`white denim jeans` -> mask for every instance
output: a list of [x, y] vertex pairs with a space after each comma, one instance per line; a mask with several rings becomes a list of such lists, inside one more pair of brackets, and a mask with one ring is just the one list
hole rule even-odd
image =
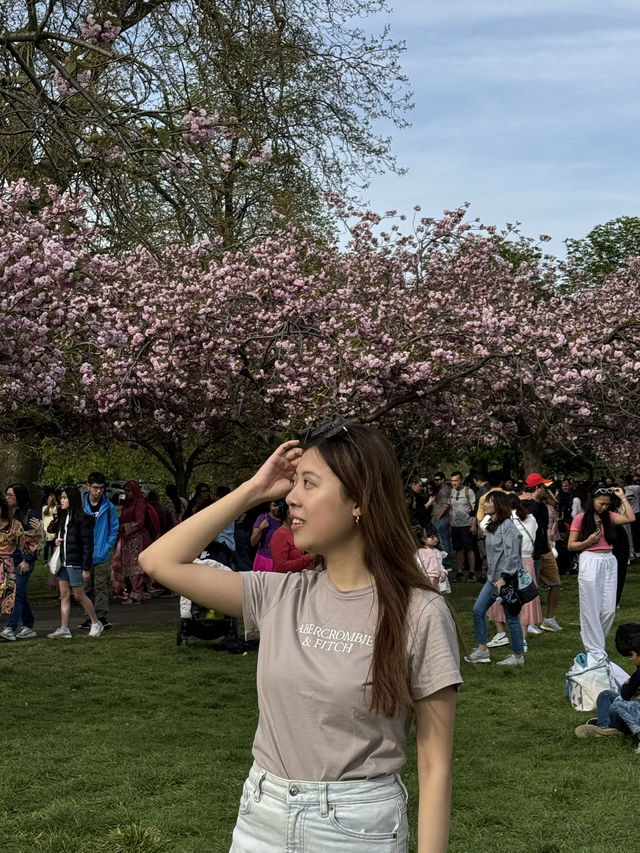
[[611, 552], [596, 552], [582, 551], [579, 557], [578, 585], [579, 589], [580, 625], [581, 637], [586, 651], [600, 658], [606, 657], [606, 638], [614, 622], [616, 607], [617, 573], [617, 561]]
[[398, 774], [370, 780], [335, 782], [313, 782], [282, 779], [269, 773], [254, 763], [244, 786], [230, 853], [408, 853], [407, 792]]

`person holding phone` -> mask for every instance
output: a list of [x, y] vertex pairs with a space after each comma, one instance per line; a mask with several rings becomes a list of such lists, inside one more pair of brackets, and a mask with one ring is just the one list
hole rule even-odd
[[[579, 552], [579, 571], [578, 576], [581, 637], [586, 651], [601, 659], [606, 657], [606, 638], [613, 624], [616, 607], [617, 573], [617, 562], [612, 552], [616, 537], [616, 527], [634, 522], [635, 515], [622, 489], [615, 487], [601, 487], [594, 490], [583, 513], [579, 513], [571, 523], [568, 545], [570, 551]], [[621, 500], [620, 513], [609, 512], [612, 494]]]

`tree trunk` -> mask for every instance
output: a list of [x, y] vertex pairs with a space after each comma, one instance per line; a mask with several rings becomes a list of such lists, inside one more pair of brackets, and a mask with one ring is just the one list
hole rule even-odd
[[32, 507], [37, 510], [41, 510], [42, 491], [38, 484], [42, 461], [40, 456], [29, 440], [20, 441], [5, 438], [0, 443], [0, 470], [2, 474], [3, 481], [0, 486], [5, 489], [12, 483], [23, 483], [29, 491]]
[[534, 435], [525, 437], [519, 439], [518, 443], [518, 447], [522, 460], [522, 464], [525, 477], [532, 472], [541, 473], [544, 448], [544, 442], [541, 437]]

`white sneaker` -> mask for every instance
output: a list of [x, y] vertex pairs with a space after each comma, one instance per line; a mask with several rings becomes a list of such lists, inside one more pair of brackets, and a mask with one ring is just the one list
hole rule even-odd
[[70, 629], [67, 627], [63, 627], [61, 626], [51, 633], [47, 635], [48, 638], [55, 639], [62, 638], [71, 639], [72, 635]]
[[556, 632], [563, 630], [559, 625], [556, 619], [552, 617], [548, 617], [540, 624], [540, 628], [547, 631]]
[[479, 648], [475, 648], [468, 656], [465, 656], [464, 661], [471, 663], [491, 663], [490, 654], [489, 650], [480, 650]]
[[16, 639], [25, 639], [37, 637], [37, 634], [34, 629], [23, 626], [21, 630], [16, 634]]
[[94, 623], [92, 623], [91, 628], [89, 632], [89, 637], [99, 637], [104, 629], [102, 624], [99, 620]]
[[494, 636], [487, 644], [488, 648], [493, 648], [508, 645], [509, 643], [509, 639], [505, 632], [497, 632]]
[[525, 662], [524, 656], [517, 657], [514, 653], [503, 660], [497, 662], [497, 665], [512, 666], [524, 666]]
[[0, 632], [0, 638], [7, 641], [15, 641], [16, 637], [15, 632], [8, 625]]
[[542, 631], [538, 626], [534, 625], [529, 625], [527, 630], [528, 634], [537, 635], [542, 634]]

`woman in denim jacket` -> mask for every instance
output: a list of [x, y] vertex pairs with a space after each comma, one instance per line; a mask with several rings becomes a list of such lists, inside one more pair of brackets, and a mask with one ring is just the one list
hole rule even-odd
[[[487, 625], [486, 614], [494, 600], [494, 589], [500, 590], [505, 584], [505, 576], [515, 575], [522, 566], [521, 549], [522, 536], [511, 517], [511, 504], [509, 495], [499, 491], [494, 491], [487, 494], [485, 501], [485, 511], [490, 516], [485, 528], [488, 570], [487, 579], [473, 607], [474, 628], [478, 645], [465, 660], [471, 663], [490, 663], [491, 659], [487, 641]], [[524, 665], [524, 640], [519, 615], [513, 615], [505, 608], [506, 621], [510, 629], [513, 653], [497, 664], [511, 666]]]

